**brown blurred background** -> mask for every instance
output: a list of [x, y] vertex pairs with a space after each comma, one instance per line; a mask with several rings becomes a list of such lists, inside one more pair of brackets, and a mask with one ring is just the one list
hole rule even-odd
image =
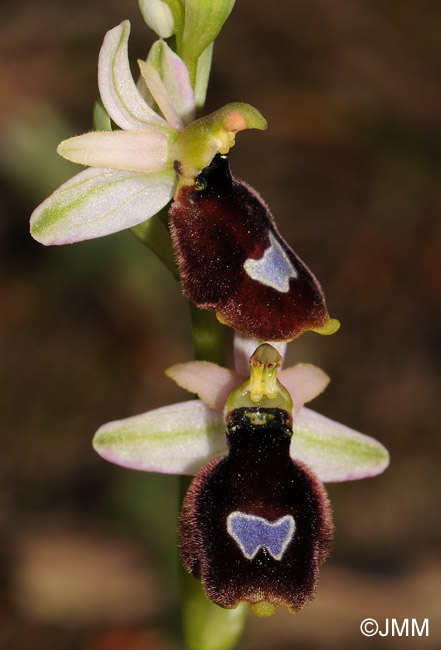
[[[391, 466], [380, 478], [329, 486], [336, 522], [335, 550], [322, 571], [317, 599], [296, 617], [280, 610], [268, 621], [250, 617], [241, 650], [365, 648], [437, 648], [441, 646], [440, 602], [441, 572], [439, 511], [440, 487], [440, 407], [441, 125], [441, 8], [438, 0], [239, 0], [217, 43], [207, 111], [234, 100], [255, 104], [268, 119], [269, 131], [241, 133], [231, 157], [233, 171], [256, 188], [270, 205], [283, 234], [323, 283], [331, 315], [342, 320], [341, 332], [329, 338], [308, 333], [289, 346], [288, 362], [307, 361], [321, 366], [333, 379], [329, 389], [311, 405], [324, 414], [380, 439], [391, 450]], [[169, 365], [193, 358], [186, 304], [169, 272], [128, 233], [66, 247], [45, 249], [27, 235], [30, 211], [74, 169], [53, 153], [60, 139], [91, 129], [91, 107], [96, 95], [96, 59], [105, 32], [127, 17], [132, 21], [131, 57], [144, 57], [154, 37], [142, 21], [135, 0], [3, 1], [0, 29], [1, 232], [0, 335], [1, 339], [0, 570], [0, 649], [13, 650], [172, 650], [179, 648], [177, 564], [175, 542], [178, 490], [174, 477], [142, 474], [106, 464], [91, 450], [91, 437], [100, 424], [188, 397], [162, 374]], [[376, 618], [383, 630], [387, 619], [430, 619], [429, 638], [363, 637], [358, 626], [367, 617]]]

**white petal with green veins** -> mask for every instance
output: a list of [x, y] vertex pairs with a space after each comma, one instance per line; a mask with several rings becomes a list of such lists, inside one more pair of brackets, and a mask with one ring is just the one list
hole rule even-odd
[[166, 205], [173, 195], [175, 186], [175, 176], [173, 171], [164, 171], [148, 174], [109, 169], [101, 169], [92, 167], [79, 173], [60, 187], [34, 211], [31, 217], [31, 234], [38, 241], [46, 245], [55, 245], [75, 242], [107, 235], [139, 224], [155, 214]]
[[327, 418], [307, 408], [303, 408], [294, 416], [293, 429], [294, 433], [290, 449], [292, 459], [306, 463], [323, 482], [333, 482], [359, 479], [376, 475], [385, 470], [389, 463], [389, 454], [383, 445], [374, 439]]
[[153, 124], [167, 126], [166, 121], [155, 112], [145, 101], [136, 86], [131, 73], [128, 56], [128, 40], [130, 32], [130, 21], [123, 21], [120, 25], [106, 33], [100, 52], [98, 67], [98, 82], [101, 99], [109, 115], [118, 126], [125, 130], [145, 128], [148, 124]]
[[143, 414], [103, 425], [96, 433], [93, 442], [94, 448], [101, 456], [110, 462], [137, 470], [176, 474], [194, 474], [211, 458], [226, 454], [226, 441], [221, 413], [214, 411], [198, 400], [193, 400], [156, 409]]

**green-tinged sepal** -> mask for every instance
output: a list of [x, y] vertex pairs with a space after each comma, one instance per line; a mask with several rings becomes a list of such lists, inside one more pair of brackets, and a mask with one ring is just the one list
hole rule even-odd
[[91, 167], [79, 173], [61, 186], [33, 212], [30, 223], [32, 237], [44, 245], [60, 245], [103, 236], [137, 225], [156, 213], [168, 203], [173, 193], [174, 185], [173, 172], [163, 171], [148, 174], [110, 169], [104, 169]]

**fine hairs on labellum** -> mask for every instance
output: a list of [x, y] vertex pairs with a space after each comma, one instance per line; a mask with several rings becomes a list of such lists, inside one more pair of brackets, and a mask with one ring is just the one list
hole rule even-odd
[[188, 571], [201, 579], [208, 597], [223, 608], [231, 608], [244, 601], [253, 606], [262, 602], [274, 607], [285, 603], [291, 611], [297, 611], [313, 598], [316, 589], [319, 567], [329, 554], [333, 533], [331, 510], [324, 487], [309, 469], [291, 459], [289, 449], [292, 434], [291, 417], [283, 408], [235, 408], [227, 418], [228, 456], [210, 461], [194, 479], [185, 498], [180, 523], [180, 541], [182, 558]]
[[215, 311], [220, 321], [246, 334], [262, 340], [291, 340], [306, 330], [323, 327], [329, 319], [322, 290], [316, 278], [282, 238], [277, 230], [273, 216], [258, 194], [251, 188], [231, 175], [227, 155], [217, 154], [209, 166], [196, 177], [194, 184], [180, 187], [170, 211], [172, 233], [184, 289], [190, 299], [201, 308]]

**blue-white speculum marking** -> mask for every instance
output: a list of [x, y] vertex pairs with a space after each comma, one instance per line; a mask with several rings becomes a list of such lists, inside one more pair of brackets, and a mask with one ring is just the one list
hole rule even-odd
[[280, 243], [270, 230], [269, 232], [270, 244], [260, 259], [255, 259], [249, 258], [244, 262], [243, 267], [248, 276], [252, 279], [264, 285], [272, 288], [282, 293], [289, 293], [290, 278], [296, 279], [298, 274]]
[[217, 605], [230, 609], [246, 601], [255, 613], [266, 617], [284, 602], [291, 611], [298, 611], [313, 597], [317, 585], [318, 569], [329, 553], [333, 529], [330, 507], [323, 486], [310, 470], [291, 458], [290, 445], [293, 434], [291, 413], [293, 405], [289, 391], [277, 380], [277, 370], [282, 360], [276, 349], [268, 344], [261, 344], [250, 358], [250, 377], [230, 394], [225, 407], [225, 418], [228, 453], [207, 463], [193, 480], [184, 501], [180, 524], [180, 537], [182, 558], [189, 572], [201, 579], [207, 595]]
[[262, 517], [237, 511], [230, 513], [227, 519], [227, 530], [231, 537], [235, 540], [245, 557], [250, 560], [254, 558], [260, 549], [265, 548], [274, 559], [280, 561], [293, 537], [295, 532], [295, 523], [294, 518], [290, 515], [286, 515], [272, 522]]

